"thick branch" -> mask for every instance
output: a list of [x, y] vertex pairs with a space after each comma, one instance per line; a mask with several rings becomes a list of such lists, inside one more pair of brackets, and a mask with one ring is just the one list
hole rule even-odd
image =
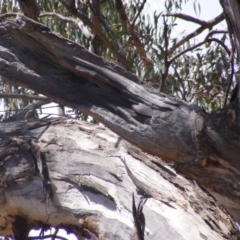
[[[91, 53], [79, 45], [51, 32], [44, 26], [20, 15], [15, 21], [10, 21], [0, 25], [0, 73], [12, 83], [20, 84], [40, 92], [46, 96], [61, 104], [70, 106], [92, 116], [97, 120], [103, 123], [122, 137], [147, 152], [174, 163], [182, 174], [196, 181], [206, 187], [228, 210], [239, 221], [240, 207], [238, 203], [238, 184], [240, 176], [240, 166], [239, 157], [240, 153], [239, 120], [239, 112], [235, 111], [234, 106], [229, 106], [228, 110], [218, 112], [211, 115], [207, 114], [199, 108], [162, 94], [146, 85], [134, 75], [115, 64], [110, 63]], [[229, 205], [224, 198], [233, 203]]]
[[210, 39], [206, 39], [201, 42], [197, 43], [199, 44], [193, 45], [193, 46], [188, 48], [183, 51], [172, 57], [169, 61], [170, 64], [178, 58], [184, 54], [195, 49], [204, 44], [208, 42], [210, 43], [212, 42], [216, 42], [224, 48], [228, 55], [232, 54], [231, 53], [231, 52], [228, 48], [223, 42], [216, 38], [208, 38]]
[[10, 13], [4, 13], [0, 15], [0, 22], [4, 21], [5, 18], [14, 17], [18, 16], [17, 15], [17, 13], [12, 13], [14, 12]]
[[[141, 218], [144, 217], [145, 229], [141, 228], [146, 239], [201, 239], [203, 235], [206, 239], [213, 240], [217, 239], [222, 240], [231, 238], [236, 229], [230, 216], [217, 205], [214, 199], [196, 185], [178, 175], [168, 166], [159, 159], [144, 153], [140, 150], [128, 144], [107, 129], [81, 121], [74, 121], [70, 119], [58, 119], [54, 118], [31, 122], [0, 123], [0, 151], [1, 195], [0, 234], [12, 235], [12, 225], [15, 225], [16, 233], [23, 229], [14, 224], [19, 218], [34, 228], [38, 228], [45, 224], [66, 229], [76, 234], [79, 239], [122, 239], [127, 240], [134, 239], [134, 225], [141, 225]], [[53, 196], [47, 205], [43, 189], [42, 172], [36, 174], [34, 168], [41, 165], [40, 161], [35, 162], [34, 151], [39, 151], [38, 155], [45, 156], [46, 164], [50, 177], [51, 185], [53, 189]], [[132, 193], [137, 206], [136, 211], [132, 212]], [[39, 147], [36, 148], [30, 144], [32, 141]], [[143, 202], [140, 197], [148, 197]], [[46, 223], [46, 215], [50, 216]]]

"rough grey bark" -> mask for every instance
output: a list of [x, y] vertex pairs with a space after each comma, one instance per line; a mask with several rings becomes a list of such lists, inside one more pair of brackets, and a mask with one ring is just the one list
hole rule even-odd
[[234, 102], [221, 111], [209, 115], [196, 106], [191, 105], [164, 94], [160, 94], [155, 90], [146, 85], [134, 75], [114, 63], [110, 63], [95, 55], [90, 53], [82, 47], [52, 32], [46, 27], [23, 16], [19, 15], [15, 21], [9, 21], [0, 25], [0, 67], [1, 75], [7, 78], [10, 82], [20, 84], [35, 90], [61, 104], [73, 107], [94, 117], [126, 140], [147, 152], [174, 163], [175, 169], [185, 176], [196, 181], [210, 191], [213, 196], [229, 211], [236, 221], [240, 221], [239, 187], [240, 167], [239, 112], [238, 103]]
[[[0, 172], [1, 184], [0, 207], [0, 235], [12, 235], [12, 224], [18, 230], [41, 227], [47, 225], [65, 228], [73, 232], [81, 239], [88, 237], [95, 239], [137, 239], [134, 227], [132, 209], [132, 194], [134, 193], [137, 205], [142, 197], [148, 198], [143, 209], [145, 219], [145, 239], [206, 239], [211, 240], [231, 238], [237, 231], [230, 216], [222, 209], [210, 195], [196, 184], [180, 176], [168, 165], [158, 158], [145, 153], [125, 141], [104, 127], [74, 120], [60, 118], [62, 119], [47, 119], [31, 122], [1, 123], [0, 128], [1, 137], [0, 146]], [[43, 160], [45, 160], [50, 178], [53, 193], [52, 197], [48, 198], [43, 182], [45, 177], [42, 173]], [[35, 160], [39, 170], [39, 174], [36, 169]], [[21, 223], [21, 229], [17, 228]]]

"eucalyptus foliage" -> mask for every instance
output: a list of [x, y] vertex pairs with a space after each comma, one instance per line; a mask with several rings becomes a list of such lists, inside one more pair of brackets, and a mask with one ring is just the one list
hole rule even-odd
[[[82, 12], [88, 18], [93, 21], [93, 10], [90, 4], [92, 2], [96, 3], [103, 20], [100, 27], [115, 49], [119, 52], [123, 52], [132, 71], [145, 81], [154, 87], [185, 101], [198, 105], [208, 111], [213, 111], [223, 107], [226, 95], [226, 91], [231, 74], [229, 56], [224, 48], [216, 42], [208, 42], [196, 48], [181, 55], [169, 64], [169, 60], [183, 51], [195, 45], [199, 42], [197, 36], [189, 40], [180, 46], [175, 48], [176, 43], [186, 36], [173, 37], [173, 33], [178, 24], [178, 18], [166, 16], [166, 13], [182, 12], [182, 7], [190, 0], [177, 0], [165, 1], [162, 9], [157, 9], [152, 12], [147, 11], [148, 1], [140, 0], [122, 1], [128, 21], [123, 22], [120, 15], [117, 10], [116, 5], [117, 1], [109, 0], [93, 1], [83, 0], [78, 2]], [[81, 21], [74, 16], [57, 0], [39, 0], [40, 12], [39, 21], [48, 26], [52, 30], [59, 33], [69, 39], [82, 45], [89, 50], [94, 52], [104, 58], [111, 61], [118, 61], [108, 47], [105, 42], [98, 38], [89, 26], [82, 24]], [[11, 0], [2, 0], [2, 6], [1, 13], [15, 13], [20, 11], [17, 1]], [[0, 87], [0, 92], [23, 93], [33, 94], [33, 92], [18, 86], [10, 86], [2, 80]], [[11, 115], [13, 110], [19, 109], [30, 103], [30, 101], [16, 100], [11, 100], [7, 99], [5, 103], [10, 111], [8, 115]], [[141, 56], [133, 35], [128, 31], [131, 25], [145, 52], [147, 60], [145, 62]], [[230, 50], [231, 48], [227, 33], [222, 33], [214, 36], [225, 44]], [[200, 1], [192, 0], [192, 5], [197, 17], [201, 10], [200, 5]], [[97, 42], [97, 51], [93, 45], [94, 41]], [[58, 18], [59, 14], [64, 18]], [[209, 32], [215, 29], [208, 29]]]

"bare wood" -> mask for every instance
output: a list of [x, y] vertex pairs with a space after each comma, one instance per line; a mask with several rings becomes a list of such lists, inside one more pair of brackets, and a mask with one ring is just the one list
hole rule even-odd
[[[240, 165], [239, 158], [240, 154], [239, 127], [239, 112], [235, 110], [235, 105], [231, 105], [227, 108], [211, 115], [205, 113], [201, 109], [158, 92], [146, 85], [131, 73], [126, 71], [114, 63], [110, 63], [95, 55], [90, 53], [82, 47], [58, 35], [51, 33], [48, 28], [23, 16], [19, 15], [15, 21], [10, 21], [0, 25], [0, 71], [10, 82], [25, 86], [40, 92], [46, 96], [63, 105], [70, 106], [92, 116], [131, 143], [152, 154], [174, 163], [177, 170], [186, 177], [195, 180], [209, 190], [226, 209], [231, 213], [235, 220], [239, 221], [240, 205], [238, 198], [238, 187], [240, 175]], [[21, 43], [21, 48], [12, 46], [19, 46]]]
[[[21, 220], [26, 222], [25, 226], [29, 228], [37, 228], [45, 224], [52, 226], [65, 228], [74, 233], [81, 239], [85, 237], [95, 237], [95, 239], [133, 239], [135, 233], [132, 212], [132, 203], [131, 199], [133, 192], [138, 205], [141, 196], [146, 196], [147, 200], [143, 207], [143, 212], [146, 224], [145, 231], [145, 239], [201, 239], [205, 238], [210, 240], [231, 238], [237, 230], [231, 218], [215, 201], [209, 194], [191, 182], [176, 174], [172, 168], [158, 158], [151, 156], [132, 146], [104, 127], [69, 119], [58, 119], [54, 118], [30, 122], [0, 123], [0, 155], [1, 159], [0, 172], [1, 176], [0, 215], [0, 234], [12, 235], [12, 223]], [[42, 173], [36, 174], [33, 153], [36, 143], [37, 149], [45, 156], [53, 193], [46, 210], [46, 201], [44, 193]], [[37, 161], [39, 170], [42, 162]]]

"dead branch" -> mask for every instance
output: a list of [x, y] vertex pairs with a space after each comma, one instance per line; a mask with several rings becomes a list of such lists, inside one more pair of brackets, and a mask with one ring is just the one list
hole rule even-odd
[[[115, 63], [111, 63], [89, 52], [79, 45], [53, 33], [43, 25], [19, 14], [16, 20], [2, 23], [0, 27], [0, 56], [0, 66], [1, 74], [11, 83], [25, 86], [36, 91], [40, 91], [44, 95], [63, 105], [69, 106], [93, 117], [104, 124], [131, 143], [139, 147], [146, 152], [161, 157], [167, 161], [184, 167], [176, 169], [182, 174], [204, 186], [218, 199], [237, 221], [239, 220], [240, 205], [238, 204], [239, 194], [238, 190], [240, 162], [239, 163], [240, 148], [238, 138], [238, 130], [232, 133], [232, 129], [237, 129], [238, 112], [233, 109], [228, 111], [219, 111], [212, 114], [207, 114], [195, 105], [191, 105], [159, 92], [145, 84], [133, 74], [125, 70]], [[21, 36], [21, 48], [11, 48], [19, 43], [19, 36]], [[229, 204], [225, 204], [226, 197]], [[24, 58], [20, 56], [27, 53]], [[38, 67], [36, 71], [36, 60]]]

